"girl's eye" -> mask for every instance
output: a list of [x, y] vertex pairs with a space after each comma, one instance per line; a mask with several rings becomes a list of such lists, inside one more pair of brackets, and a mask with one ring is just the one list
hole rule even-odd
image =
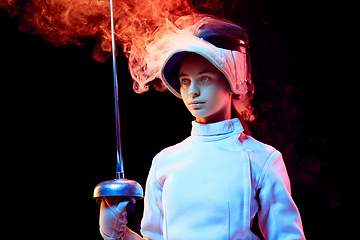
[[190, 82], [190, 80], [188, 79], [182, 79], [180, 80], [181, 84], [189, 84]]
[[200, 80], [201, 82], [205, 82], [209, 81], [209, 77], [202, 77]]

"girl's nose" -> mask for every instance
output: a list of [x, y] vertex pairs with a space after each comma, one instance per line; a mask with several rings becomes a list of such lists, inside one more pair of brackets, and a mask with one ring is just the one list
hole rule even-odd
[[200, 92], [195, 83], [195, 81], [192, 81], [188, 92], [191, 97], [194, 98], [199, 96], [200, 94]]

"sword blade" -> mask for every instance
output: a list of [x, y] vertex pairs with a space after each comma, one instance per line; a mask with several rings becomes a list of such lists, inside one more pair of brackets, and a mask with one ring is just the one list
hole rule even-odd
[[123, 158], [121, 145], [120, 124], [120, 117], [119, 108], [118, 101], [119, 103], [118, 96], [118, 81], [117, 74], [116, 53], [115, 44], [114, 23], [114, 17], [113, 4], [113, 0], [110, 0], [111, 21], [111, 25], [112, 47], [112, 54], [113, 66], [114, 86], [115, 106], [116, 128], [117, 151], [117, 166], [116, 175], [117, 179], [124, 178]]

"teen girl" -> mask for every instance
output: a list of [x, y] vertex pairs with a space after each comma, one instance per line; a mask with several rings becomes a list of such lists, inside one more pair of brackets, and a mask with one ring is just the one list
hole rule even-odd
[[106, 198], [101, 205], [100, 228], [103, 239], [183, 239], [187, 240], [212, 239], [260, 239], [250, 231], [254, 216], [258, 212], [259, 227], [265, 239], [305, 239], [299, 212], [291, 196], [289, 178], [281, 154], [275, 149], [252, 138], [244, 122], [253, 120], [252, 109], [250, 103], [254, 88], [251, 82], [247, 35], [243, 29], [233, 23], [210, 17], [204, 17], [188, 29], [178, 44], [172, 44], [173, 49], [165, 56], [161, 69], [161, 78], [166, 87], [175, 95], [183, 100], [184, 104], [195, 118], [190, 136], [180, 143], [162, 150], [153, 160], [146, 184], [144, 212], [142, 222], [142, 237], [133, 232], [126, 227], [126, 206], [131, 199]]

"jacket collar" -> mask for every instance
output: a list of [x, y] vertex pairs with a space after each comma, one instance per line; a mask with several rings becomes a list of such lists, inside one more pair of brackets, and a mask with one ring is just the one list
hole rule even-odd
[[234, 119], [230, 119], [214, 123], [208, 124], [202, 124], [198, 123], [195, 121], [192, 122], [192, 129], [191, 136], [196, 139], [194, 140], [203, 141], [216, 141], [224, 139], [229, 137], [234, 134], [239, 134], [243, 132], [243, 128], [238, 118], [232, 118]]

